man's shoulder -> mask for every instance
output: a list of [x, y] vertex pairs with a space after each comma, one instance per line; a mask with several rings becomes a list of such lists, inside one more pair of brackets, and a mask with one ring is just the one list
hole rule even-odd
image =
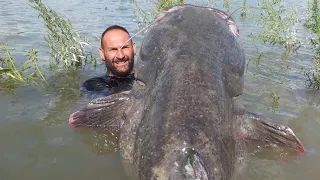
[[126, 89], [127, 91], [128, 87], [127, 86], [131, 87], [133, 83], [134, 79], [134, 74], [133, 74], [126, 77], [113, 77], [106, 75], [104, 76], [94, 77], [87, 80], [83, 83], [82, 88], [87, 92], [99, 92], [103, 91], [104, 92], [109, 90], [111, 94], [113, 91], [121, 91], [121, 89]]
[[82, 84], [82, 86], [85, 90], [90, 91], [101, 91], [107, 88], [111, 88], [110, 84], [108, 82], [110, 78], [109, 76], [102, 76], [98, 77], [94, 77], [87, 80]]

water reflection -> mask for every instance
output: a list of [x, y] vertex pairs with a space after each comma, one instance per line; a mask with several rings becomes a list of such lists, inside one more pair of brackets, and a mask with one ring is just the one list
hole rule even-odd
[[311, 105], [319, 106], [320, 102], [320, 92], [319, 90], [309, 89], [306, 92], [306, 98], [307, 102]]
[[100, 129], [74, 128], [74, 132], [79, 133], [84, 144], [87, 144], [90, 148], [91, 146], [92, 151], [98, 155], [106, 155], [118, 152], [119, 148], [118, 146], [119, 138], [119, 134], [114, 134], [109, 132], [108, 130]]
[[66, 122], [65, 116], [67, 115], [62, 112], [69, 112], [73, 110], [80, 101], [81, 95], [80, 89], [82, 80], [81, 75], [84, 75], [80, 71], [76, 69], [71, 68], [66, 70], [61, 71], [54, 74], [48, 79], [48, 83], [46, 89], [46, 91], [51, 97], [49, 104], [49, 108], [47, 114], [43, 118], [44, 122], [52, 125], [58, 123], [62, 123]]

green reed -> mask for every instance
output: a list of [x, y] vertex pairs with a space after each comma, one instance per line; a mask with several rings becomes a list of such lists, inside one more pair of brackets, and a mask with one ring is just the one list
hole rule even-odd
[[4, 79], [9, 80], [7, 79], [13, 80], [17, 82], [25, 82], [24, 78], [22, 76], [21, 71], [17, 69], [13, 58], [12, 58], [9, 49], [8, 51], [8, 46], [6, 43], [2, 42], [0, 42], [0, 64], [1, 62], [0, 71], [0, 79]]
[[27, 56], [29, 56], [29, 60], [22, 64], [22, 69], [21, 67], [22, 72], [24, 72], [28, 70], [33, 68], [33, 72], [32, 70], [29, 74], [28, 73], [25, 77], [26, 80], [35, 84], [38, 84], [37, 81], [43, 81], [47, 83], [46, 79], [44, 76], [44, 75], [40, 69], [37, 63], [38, 62], [37, 53], [38, 52], [33, 49], [32, 50], [28, 52]]
[[95, 59], [93, 61], [85, 55], [85, 47], [89, 47], [91, 48], [86, 38], [79, 35], [73, 27], [69, 19], [65, 18], [65, 19], [52, 9], [44, 4], [41, 0], [34, 0], [31, 7], [38, 11], [39, 15], [43, 20], [44, 25], [47, 27], [47, 35], [45, 36], [45, 40], [50, 48], [50, 53], [53, 60], [50, 64], [50, 68], [56, 68], [60, 66], [69, 67], [79, 67], [83, 65], [83, 60], [85, 64], [97, 63]]
[[29, 58], [26, 62], [24, 62], [18, 69], [15, 62], [15, 61], [12, 57], [7, 44], [3, 42], [0, 42], [0, 82], [1, 86], [0, 90], [2, 91], [14, 93], [15, 88], [20, 86], [29, 85], [38, 85], [43, 82], [47, 82], [37, 63], [38, 59], [37, 58], [36, 51], [32, 49], [28, 54]]

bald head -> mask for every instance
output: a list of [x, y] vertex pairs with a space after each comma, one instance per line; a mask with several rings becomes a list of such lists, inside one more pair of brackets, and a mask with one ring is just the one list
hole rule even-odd
[[[123, 27], [118, 25], [114, 25], [109, 27], [102, 33], [101, 40], [101, 48], [102, 48], [104, 47], [103, 40], [106, 33], [112, 30], [121, 30], [126, 33], [129, 37], [130, 39], [130, 35], [129, 32]], [[130, 40], [131, 42], [133, 41], [131, 40]]]

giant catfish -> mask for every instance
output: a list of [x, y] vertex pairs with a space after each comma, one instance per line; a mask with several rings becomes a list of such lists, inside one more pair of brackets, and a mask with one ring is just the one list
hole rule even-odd
[[248, 142], [252, 140], [274, 145], [303, 153], [305, 148], [289, 127], [273, 123], [267, 118], [247, 111], [234, 103], [234, 99], [243, 93], [245, 61], [244, 52], [238, 37], [238, 30], [234, 21], [226, 14], [220, 10], [189, 5], [183, 5], [171, 9], [157, 19], [150, 27], [143, 40], [135, 70], [137, 77], [132, 90], [97, 99], [88, 104], [85, 108], [71, 115], [69, 121], [72, 126], [91, 126], [106, 127], [109, 131], [119, 132], [120, 138], [119, 143], [121, 155], [124, 163], [132, 166], [137, 179], [146, 180], [156, 179], [163, 180], [227, 180], [231, 179], [238, 166], [242, 164]]

